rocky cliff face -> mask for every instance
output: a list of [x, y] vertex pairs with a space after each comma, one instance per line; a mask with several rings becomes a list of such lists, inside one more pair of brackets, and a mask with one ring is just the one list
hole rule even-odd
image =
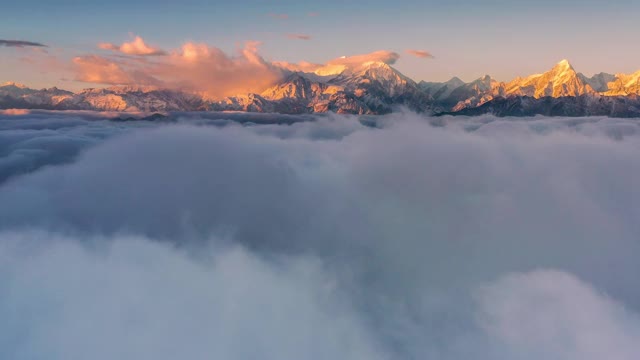
[[533, 116], [537, 115], [552, 116], [605, 116], [626, 118], [633, 117], [640, 117], [640, 97], [636, 95], [617, 97], [581, 95], [574, 97], [563, 97], [555, 98], [550, 96], [539, 98], [524, 96], [519, 97], [499, 98], [478, 107], [465, 109], [451, 113], [442, 113], [438, 115], [458, 115], [475, 116], [485, 114], [490, 114], [498, 116]]

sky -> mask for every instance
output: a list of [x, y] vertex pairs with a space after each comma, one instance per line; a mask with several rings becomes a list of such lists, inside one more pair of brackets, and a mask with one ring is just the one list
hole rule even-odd
[[[196, 0], [172, 1], [122, 1], [30, 0], [2, 4], [0, 39], [33, 42], [47, 46], [0, 46], [0, 82], [15, 81], [35, 87], [55, 86], [72, 89], [104, 85], [104, 79], [78, 73], [78, 64], [72, 60], [82, 56], [85, 73], [88, 61], [100, 61], [92, 55], [115, 62], [115, 51], [97, 47], [102, 43], [118, 45], [133, 41], [138, 36], [150, 47], [170, 54], [188, 43], [206, 44], [233, 58], [250, 42], [260, 42], [255, 52], [265, 63], [278, 62], [298, 63], [303, 61], [320, 64], [340, 57], [386, 50], [401, 55], [393, 66], [416, 81], [445, 81], [455, 75], [468, 82], [487, 74], [504, 81], [520, 76], [543, 72], [562, 59], [569, 59], [577, 70], [589, 75], [603, 71], [613, 73], [630, 73], [640, 69], [640, 55], [635, 38], [640, 26], [637, 21], [640, 3], [629, 0], [598, 1], [594, 0], [486, 1], [457, 0], [449, 1], [345, 1], [327, 0], [322, 2], [241, 0], [228, 2]], [[410, 52], [433, 55], [425, 57], [413, 56]], [[120, 58], [116, 63], [121, 67], [124, 60]]]

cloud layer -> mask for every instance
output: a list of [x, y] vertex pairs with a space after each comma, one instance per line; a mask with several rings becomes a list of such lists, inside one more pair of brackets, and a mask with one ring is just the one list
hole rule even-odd
[[[78, 113], [68, 123], [45, 114], [6, 116], [0, 150], [22, 165], [6, 170], [6, 180], [0, 184], [0, 306], [2, 356], [14, 359], [121, 358], [174, 358], [178, 352], [193, 358], [219, 357], [230, 359], [268, 358], [493, 359], [632, 359], [640, 350], [640, 292], [635, 284], [640, 268], [636, 254], [640, 253], [640, 194], [634, 190], [639, 176], [640, 127], [637, 120], [571, 119], [422, 118], [408, 113], [369, 118], [335, 116], [285, 117], [261, 115], [178, 114], [167, 123], [138, 122], [114, 123]], [[71, 144], [91, 139], [71, 152], [52, 150], [45, 139]], [[53, 153], [36, 167], [27, 166], [32, 158], [13, 155], [37, 153], [46, 149]]]
[[40, 43], [28, 41], [16, 40], [12, 40], [0, 39], [0, 46], [11, 47], [46, 47], [46, 45]]

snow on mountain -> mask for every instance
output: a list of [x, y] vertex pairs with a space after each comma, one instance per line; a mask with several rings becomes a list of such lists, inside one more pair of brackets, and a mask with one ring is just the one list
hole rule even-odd
[[608, 84], [616, 79], [616, 76], [608, 73], [601, 72], [601, 73], [595, 75], [590, 78], [588, 78], [584, 75], [580, 73], [578, 75], [581, 77], [582, 81], [586, 83], [591, 86], [591, 88], [598, 92], [602, 93], [608, 91]]
[[454, 90], [464, 85], [466, 83], [457, 77], [453, 77], [453, 78], [445, 82], [429, 82], [421, 81], [418, 85], [421, 90], [432, 99], [436, 101], [445, 99], [449, 97]]
[[607, 83], [607, 91], [603, 92], [605, 96], [623, 96], [635, 94], [636, 95], [640, 95], [640, 71], [634, 73], [629, 75], [623, 74], [619, 74], [615, 75], [614, 79]]
[[226, 98], [213, 104], [211, 108], [215, 110], [256, 111], [272, 111], [284, 113], [312, 113], [332, 111], [338, 113], [361, 114], [379, 114], [391, 112], [395, 106], [404, 105], [418, 111], [423, 111], [428, 108], [428, 101], [416, 83], [389, 65], [381, 61], [368, 61], [361, 64], [336, 65], [331, 67], [331, 72], [325, 68], [312, 74], [302, 73], [293, 73], [274, 86], [258, 94], [250, 94]]
[[550, 112], [548, 106], [554, 106], [555, 111], [571, 114], [635, 114], [635, 109], [640, 108], [640, 71], [630, 75], [600, 73], [589, 78], [575, 70], [567, 60], [563, 60], [547, 72], [514, 79], [508, 82], [500, 82], [488, 75], [467, 83], [456, 77], [441, 83], [423, 81], [418, 84], [383, 61], [348, 62], [330, 65], [317, 69], [313, 73], [291, 72], [276, 84], [258, 94], [243, 94], [219, 100], [211, 100], [195, 93], [144, 86], [120, 86], [96, 89], [88, 89], [75, 93], [55, 88], [36, 90], [17, 83], [6, 83], [0, 86], [0, 108], [76, 109], [106, 111], [142, 111], [151, 112], [211, 110], [222, 111], [273, 112], [294, 114], [305, 113], [332, 112], [354, 114], [381, 114], [390, 112], [399, 106], [405, 106], [415, 111], [438, 113], [472, 113], [471, 109], [517, 114]]
[[549, 71], [542, 74], [533, 75], [525, 78], [517, 78], [505, 85], [505, 96], [528, 96], [538, 98], [549, 96], [554, 97], [577, 96], [587, 94], [596, 94], [595, 90], [589, 85], [585, 83], [567, 60], [562, 60]]
[[361, 64], [363, 65], [353, 68], [348, 68], [335, 78], [328, 82], [343, 86], [350, 90], [366, 89], [374, 87], [378, 90], [382, 91], [385, 95], [391, 98], [403, 95], [409, 91], [414, 92], [418, 87], [415, 82], [387, 64], [380, 61], [372, 61]]

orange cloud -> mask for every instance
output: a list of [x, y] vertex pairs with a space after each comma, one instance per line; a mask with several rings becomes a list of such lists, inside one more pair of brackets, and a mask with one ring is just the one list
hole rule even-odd
[[31, 113], [31, 110], [27, 109], [6, 109], [4, 110], [0, 110], [0, 114], [4, 115], [13, 116], [27, 115]]
[[84, 82], [114, 85], [128, 85], [132, 84], [145, 85], [156, 85], [160, 83], [159, 81], [143, 71], [135, 69], [128, 69], [124, 63], [120, 63], [95, 55], [87, 55], [73, 58], [73, 67], [76, 74], [75, 80]]
[[264, 60], [258, 53], [260, 42], [249, 42], [234, 56], [228, 55], [218, 48], [203, 44], [188, 42], [179, 49], [173, 51], [162, 57], [153, 59], [137, 57], [104, 57], [93, 55], [77, 57], [73, 59], [76, 80], [100, 84], [121, 85], [149, 85], [175, 88], [200, 93], [211, 98], [218, 98], [246, 93], [261, 92], [275, 83], [284, 76], [284, 70]]
[[[395, 52], [382, 50], [370, 53], [334, 59], [324, 64], [317, 64], [308, 62], [292, 63], [267, 61], [259, 53], [260, 42], [249, 41], [234, 54], [228, 54], [218, 48], [201, 43], [188, 42], [179, 48], [169, 52], [160, 57], [136, 56], [101, 56], [93, 54], [75, 57], [72, 62], [71, 70], [75, 73], [74, 79], [78, 81], [111, 85], [134, 85], [153, 86], [177, 89], [198, 93], [212, 99], [251, 93], [260, 93], [272, 86], [291, 72], [299, 72], [314, 73], [320, 76], [332, 76], [367, 62], [378, 61], [390, 64], [395, 63], [400, 56]], [[126, 55], [148, 55], [157, 49], [149, 47], [141, 38], [137, 37], [130, 43], [119, 46], [111, 44], [102, 44], [100, 48], [118, 51]]]
[[300, 34], [289, 34], [285, 35], [290, 39], [303, 40], [310, 40], [311, 38], [311, 36], [310, 35]]
[[420, 58], [434, 58], [434, 56], [430, 53], [426, 51], [422, 50], [409, 49], [405, 51], [406, 53], [414, 56]]
[[114, 51], [129, 55], [152, 56], [162, 55], [166, 55], [165, 51], [159, 48], [147, 45], [141, 37], [137, 36], [130, 42], [126, 42], [121, 45], [117, 45], [112, 43], [99, 43], [98, 46], [101, 49]]
[[311, 73], [326, 65], [323, 64], [319, 64], [303, 61], [297, 63], [293, 63], [281, 61], [271, 63], [275, 66], [285, 69], [289, 71], [298, 72], [306, 72]]
[[217, 98], [245, 93], [261, 92], [278, 81], [283, 75], [282, 70], [265, 61], [258, 53], [259, 42], [247, 42], [237, 56], [229, 56], [219, 49], [205, 44], [187, 43], [179, 50], [171, 53], [167, 62], [156, 66], [155, 70], [158, 76], [169, 81], [178, 87], [199, 92], [213, 98]]

